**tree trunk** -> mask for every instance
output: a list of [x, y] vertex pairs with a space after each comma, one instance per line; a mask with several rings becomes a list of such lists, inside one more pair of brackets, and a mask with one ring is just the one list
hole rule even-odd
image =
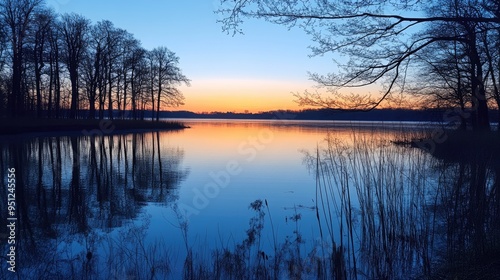
[[55, 71], [54, 82], [55, 105], [55, 112], [56, 118], [60, 118], [60, 105], [61, 99], [60, 74], [59, 59], [57, 54], [56, 53], [55, 62]]
[[479, 131], [490, 131], [489, 113], [485, 88], [483, 79], [482, 67], [479, 61], [479, 57], [477, 57], [476, 72], [476, 77], [472, 78], [476, 80], [476, 84], [473, 93], [474, 95], [472, 99], [473, 101], [473, 108], [476, 108], [476, 125], [475, 129]]
[[[42, 105], [41, 84], [41, 71], [43, 67], [43, 51], [43, 46], [35, 46], [34, 66], [35, 74], [35, 82], [36, 92], [37, 106], [36, 104], [37, 117], [40, 118], [42, 117]], [[42, 49], [42, 50], [38, 50], [38, 48]]]
[[476, 40], [477, 40], [475, 30], [471, 30], [470, 26], [467, 31], [469, 36], [468, 45], [468, 55], [470, 60], [471, 68], [471, 79], [473, 119], [473, 130], [478, 131], [489, 131], [490, 129], [488, 110], [485, 87], [484, 86], [482, 66], [478, 52]]
[[49, 118], [52, 116], [52, 102], [53, 84], [53, 75], [54, 75], [52, 58], [52, 54], [50, 54], [50, 58], [49, 79], [48, 100], [47, 109], [47, 114]]
[[111, 70], [109, 70], [108, 77], [108, 117], [109, 119], [113, 119], [113, 108], [112, 91], [111, 74]]
[[69, 63], [69, 69], [71, 85], [71, 97], [70, 118], [72, 119], [76, 119], [77, 117], [78, 101], [79, 96], [78, 91], [78, 75], [77, 64], [74, 60]]
[[127, 98], [127, 90], [128, 86], [127, 82], [127, 74], [125, 70], [124, 69], [124, 73], [123, 94], [123, 104], [122, 109], [123, 107], [122, 115], [122, 119], [125, 118], [126, 114]]
[[22, 79], [22, 54], [16, 50], [13, 55], [13, 61], [12, 84], [12, 93], [9, 97], [9, 107], [11, 111], [11, 115], [15, 117], [22, 116], [24, 113], [24, 95], [22, 91], [22, 85], [21, 87]]

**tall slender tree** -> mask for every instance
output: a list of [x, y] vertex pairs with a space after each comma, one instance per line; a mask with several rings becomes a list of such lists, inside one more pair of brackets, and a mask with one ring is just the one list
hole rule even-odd
[[[189, 85], [189, 79], [183, 75], [178, 65], [179, 63], [179, 59], [174, 52], [165, 47], [159, 47], [152, 50], [150, 54], [151, 71], [153, 75], [151, 77], [151, 90], [152, 102], [155, 103], [155, 95], [156, 97], [156, 119], [158, 122], [162, 103], [171, 106], [177, 106], [183, 104], [183, 97], [177, 89], [176, 86], [184, 83], [184, 84]], [[153, 112], [155, 107], [153, 103]]]
[[43, 109], [42, 105], [43, 103], [42, 96], [42, 72], [44, 68], [48, 51], [50, 30], [54, 27], [55, 17], [54, 13], [50, 10], [42, 9], [35, 13], [33, 24], [33, 29], [31, 38], [32, 50], [32, 59], [34, 71], [35, 86], [36, 94], [36, 108], [37, 116], [41, 118]]
[[9, 58], [7, 49], [8, 47], [8, 37], [7, 35], [8, 31], [5, 25], [0, 25], [0, 112], [0, 116], [6, 116], [7, 111], [7, 101], [11, 91], [8, 85], [10, 84], [8, 74], [5, 70], [7, 66]]
[[50, 69], [49, 70], [48, 114], [49, 117], [54, 117], [59, 118], [61, 113], [61, 77], [60, 79], [61, 71], [60, 63], [61, 53], [61, 47], [62, 43], [60, 39], [61, 31], [59, 27], [60, 23], [57, 18], [56, 18], [52, 27], [49, 32], [49, 37], [50, 51], [48, 60]]
[[80, 96], [78, 83], [79, 77], [79, 69], [82, 62], [84, 53], [87, 46], [88, 34], [90, 26], [90, 21], [81, 15], [73, 14], [66, 14], [62, 16], [61, 29], [64, 40], [64, 59], [69, 73], [71, 84], [71, 97], [70, 118], [76, 118], [77, 116], [78, 105]]
[[36, 10], [42, 6], [44, 0], [0, 0], [0, 17], [2, 22], [7, 28], [8, 35], [10, 40], [12, 61], [12, 81], [11, 94], [8, 95], [8, 106], [11, 116], [20, 116], [24, 115], [26, 98], [25, 93], [22, 89], [22, 78], [24, 61], [23, 52], [26, 41], [27, 33]]

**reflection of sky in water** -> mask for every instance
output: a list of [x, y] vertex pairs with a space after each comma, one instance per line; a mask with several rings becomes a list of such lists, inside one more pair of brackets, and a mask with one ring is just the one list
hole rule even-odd
[[[178, 205], [194, 206], [193, 200], [205, 207], [201, 209], [194, 207], [195, 214], [189, 216], [189, 236], [194, 248], [211, 249], [241, 242], [246, 236], [245, 232], [249, 225], [249, 219], [255, 215], [248, 205], [256, 199], [267, 199], [278, 239], [282, 241], [295, 230], [295, 223], [290, 220], [296, 211], [302, 215], [298, 226], [307, 241], [320, 237], [315, 211], [310, 208], [315, 206], [315, 175], [308, 170], [304, 163], [304, 150], [313, 153], [318, 145], [323, 147], [328, 131], [336, 138], [346, 141], [352, 141], [353, 127], [330, 127], [331, 122], [226, 121], [218, 121], [192, 121], [187, 123], [191, 128], [175, 134], [164, 134], [163, 142], [171, 146], [180, 145], [185, 151], [183, 165], [190, 169], [189, 176], [180, 185]], [[151, 222], [150, 233], [159, 235], [163, 232], [178, 243], [182, 243], [181, 231], [172, 225], [179, 225], [173, 211], [156, 206], [149, 206], [148, 211], [156, 222]], [[227, 187], [217, 189], [218, 193], [214, 198], [199, 199], [204, 187], [215, 182], [210, 173], [219, 174], [226, 171], [227, 162], [237, 162], [241, 171], [238, 175], [229, 176], [230, 181]], [[363, 127], [355, 129], [359, 137], [366, 136], [394, 140], [392, 131], [377, 130], [372, 124], [364, 122]], [[266, 222], [262, 246], [272, 246], [272, 236], [266, 208]]]
[[[189, 167], [190, 173], [187, 179], [181, 183], [178, 203], [193, 206], [193, 199], [198, 198], [194, 190], [203, 191], [204, 186], [216, 182], [210, 174], [218, 174], [220, 179], [221, 172], [229, 174], [226, 169], [227, 162], [237, 162], [239, 174], [229, 176], [229, 185], [219, 189], [218, 195], [213, 198], [206, 198], [207, 206], [189, 218], [189, 235], [201, 245], [206, 237], [210, 243], [224, 241], [239, 242], [244, 238], [249, 220], [255, 213], [247, 207], [256, 199], [267, 199], [275, 227], [277, 227], [280, 235], [292, 234], [286, 228], [285, 217], [293, 214], [294, 205], [314, 206], [314, 197], [315, 187], [314, 178], [302, 163], [303, 157], [302, 149], [312, 150], [325, 136], [325, 132], [314, 130], [305, 132], [295, 128], [286, 128], [270, 126], [266, 123], [233, 122], [229, 124], [205, 122], [188, 123], [191, 128], [179, 133], [166, 136], [169, 145], [180, 145], [185, 149], [184, 165]], [[298, 209], [305, 215], [312, 210]], [[302, 226], [307, 226], [311, 221], [301, 221]]]
[[[269, 216], [271, 216], [278, 243], [282, 243], [289, 237], [294, 235], [296, 224], [290, 219], [295, 213], [302, 214], [298, 224], [299, 231], [304, 239], [304, 252], [310, 252], [320, 236], [314, 207], [316, 203], [316, 183], [314, 171], [309, 171], [304, 161], [306, 151], [314, 155], [317, 147], [325, 147], [327, 134], [349, 146], [354, 141], [381, 141], [391, 148], [381, 150], [391, 153], [388, 158], [406, 164], [413, 160], [423, 160], [416, 165], [431, 168], [423, 157], [409, 158], [421, 151], [415, 150], [398, 156], [396, 147], [390, 143], [403, 126], [416, 124], [398, 123], [395, 129], [376, 123], [363, 122], [237, 121], [216, 120], [206, 121], [187, 120], [186, 124], [192, 127], [175, 133], [167, 132], [107, 137], [102, 143], [98, 138], [93, 146], [87, 137], [79, 139], [81, 189], [85, 189], [84, 204], [90, 228], [97, 235], [119, 236], [121, 230], [146, 224], [144, 241], [152, 244], [158, 240], [164, 240], [169, 251], [173, 275], [180, 275], [186, 252], [178, 218], [172, 209], [174, 204], [185, 210], [194, 211], [188, 218], [188, 244], [209, 261], [212, 249], [230, 248], [245, 239], [250, 220], [256, 213], [248, 207], [256, 199], [268, 200], [270, 213], [264, 206], [265, 224], [260, 247], [264, 250], [271, 251], [273, 238]], [[73, 156], [70, 138], [61, 137], [62, 161], [61, 187], [66, 198], [71, 194]], [[101, 165], [97, 172], [102, 176], [110, 175], [111, 185], [106, 187], [103, 195], [112, 201], [100, 200], [95, 178], [90, 180], [93, 169], [91, 152], [93, 147]], [[51, 146], [45, 141], [43, 184], [49, 194], [52, 185], [51, 176], [50, 149], [54, 150], [55, 138]], [[376, 146], [368, 146], [375, 149], [365, 151], [375, 164], [382, 155]], [[76, 250], [85, 249], [80, 233], [75, 241], [64, 241]], [[218, 182], [228, 186], [212, 188], [213, 196], [206, 197], [204, 187], [215, 187]], [[432, 174], [426, 174], [426, 184], [436, 185]], [[67, 215], [69, 201], [59, 211], [61, 216]], [[76, 228], [58, 224], [57, 228], [71, 230], [74, 234]], [[31, 174], [29, 179], [34, 187], [38, 176]], [[164, 174], [163, 183], [165, 190], [159, 188], [160, 174]], [[355, 208], [357, 199], [353, 191], [351, 199]], [[38, 164], [36, 160], [30, 159], [35, 172]], [[101, 173], [112, 165], [114, 172]], [[135, 165], [131, 161], [134, 151], [137, 156]], [[167, 174], [181, 177], [172, 180]], [[163, 172], [158, 171], [160, 161]], [[35, 141], [31, 147], [39, 147]], [[161, 194], [166, 199], [158, 199]]]

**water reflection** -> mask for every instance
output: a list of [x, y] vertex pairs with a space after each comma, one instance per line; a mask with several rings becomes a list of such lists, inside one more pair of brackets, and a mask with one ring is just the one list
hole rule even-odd
[[472, 278], [497, 278], [500, 274], [500, 267], [498, 257], [500, 253], [500, 165], [497, 159], [486, 151], [477, 151], [473, 153], [466, 153], [461, 157], [454, 154], [439, 153], [440, 162], [436, 167], [440, 174], [438, 199], [436, 203], [436, 216], [442, 223], [437, 226], [435, 234], [441, 236], [444, 243], [440, 252], [440, 262], [436, 269], [435, 274], [456, 276], [467, 275]]
[[[99, 240], [119, 227], [127, 228], [132, 219], [142, 218], [141, 209], [148, 203], [159, 203], [163, 205], [170, 205], [178, 199], [178, 186], [188, 175], [187, 169], [182, 166], [184, 152], [181, 148], [168, 146], [164, 143], [168, 133], [153, 132], [155, 133], [84, 137], [44, 137], [28, 139], [19, 139], [2, 143], [1, 148], [0, 178], [7, 178], [7, 168], [16, 168], [16, 208], [18, 230], [16, 235], [18, 258], [15, 263], [21, 268], [20, 279], [35, 279], [29, 277], [38, 274], [60, 277], [80, 275], [78, 271], [83, 273], [81, 265], [97, 259], [96, 256], [106, 254], [98, 248]], [[7, 219], [7, 207], [2, 203], [1, 215], [3, 221]], [[7, 278], [9, 273], [2, 262], [1, 278]], [[0, 192], [0, 201], [7, 201], [7, 192]], [[131, 226], [127, 235], [140, 229]], [[2, 236], [7, 236], [6, 228], [1, 228]], [[7, 244], [6, 239], [2, 238], [2, 244]], [[141, 235], [136, 232], [135, 236], [139, 239]], [[70, 270], [79, 267], [73, 274]], [[147, 224], [143, 220], [142, 227]], [[133, 244], [137, 247], [137, 239]], [[128, 247], [123, 245], [122, 251]]]
[[[457, 150], [452, 157], [433, 157], [420, 150], [363, 140], [344, 142], [330, 136], [325, 148], [307, 156], [308, 162], [316, 170], [318, 201], [318, 223], [322, 229], [322, 239], [329, 251], [338, 253], [327, 255], [322, 264], [325, 275], [338, 279], [400, 279], [415, 277], [456, 279], [463, 277], [497, 277], [500, 273], [498, 266], [498, 256], [500, 245], [499, 187], [500, 166], [489, 160], [486, 154], [476, 154], [474, 158], [456, 157]], [[324, 269], [331, 264], [331, 271]]]
[[[0, 177], [5, 178], [6, 167], [16, 167], [18, 178], [19, 251], [23, 252], [18, 264], [23, 270], [22, 278], [69, 279], [116, 279], [120, 278], [147, 279], [360, 279], [459, 278], [464, 275], [492, 278], [500, 274], [497, 257], [500, 253], [500, 165], [487, 154], [474, 154], [466, 158], [428, 154], [418, 149], [395, 145], [390, 141], [415, 137], [414, 130], [355, 127], [351, 128], [293, 124], [289, 125], [252, 122], [222, 124], [207, 122], [190, 124], [192, 128], [176, 134], [151, 133], [97, 137], [57, 137], [7, 142], [0, 151]], [[239, 161], [242, 170], [209, 204], [187, 220], [175, 214], [176, 205], [192, 203], [196, 190], [211, 182], [210, 172], [223, 171], [228, 161]], [[241, 144], [264, 131], [272, 131], [273, 138], [252, 158], [238, 152]], [[3, 263], [0, 279], [10, 279]], [[6, 211], [2, 202], [0, 212], [5, 221]], [[182, 149], [170, 146], [169, 142], [182, 144]], [[6, 201], [6, 192], [0, 192], [0, 201]]]

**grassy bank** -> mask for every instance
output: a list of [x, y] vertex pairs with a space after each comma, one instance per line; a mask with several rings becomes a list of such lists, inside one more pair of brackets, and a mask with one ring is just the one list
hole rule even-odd
[[180, 122], [167, 122], [161, 121], [159, 122], [143, 120], [101, 120], [79, 119], [5, 119], [0, 119], [0, 135], [10, 135], [28, 133], [51, 133], [74, 132], [80, 132], [88, 134], [109, 134], [126, 131], [160, 130], [175, 130], [187, 128]]

